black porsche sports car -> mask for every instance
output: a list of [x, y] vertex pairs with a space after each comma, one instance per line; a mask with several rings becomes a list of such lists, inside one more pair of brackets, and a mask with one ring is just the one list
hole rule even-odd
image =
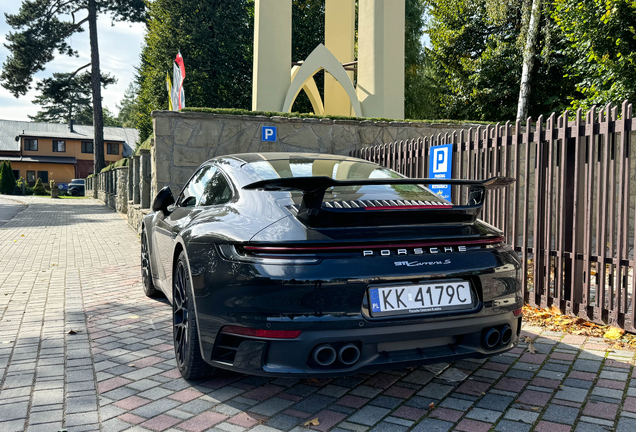
[[[522, 303], [520, 262], [515, 252], [505, 244], [502, 232], [477, 219], [488, 189], [510, 185], [511, 179], [497, 178], [484, 181], [411, 179], [365, 160], [332, 155], [293, 153], [263, 153], [216, 157], [199, 167], [175, 200], [167, 186], [158, 193], [151, 213], [142, 220], [142, 276], [146, 295], [153, 296], [162, 291], [172, 304], [174, 346], [178, 367], [185, 379], [199, 378], [220, 368], [258, 375], [301, 377], [346, 375], [369, 369], [398, 368], [471, 357], [483, 358], [509, 350], [518, 344], [521, 323]], [[453, 205], [424, 186], [445, 183], [468, 188], [466, 205]]]

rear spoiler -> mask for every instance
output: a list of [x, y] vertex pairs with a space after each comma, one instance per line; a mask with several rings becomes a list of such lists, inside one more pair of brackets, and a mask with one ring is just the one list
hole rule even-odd
[[[244, 190], [283, 191], [300, 191], [303, 195], [302, 201], [296, 217], [308, 226], [351, 226], [384, 225], [386, 221], [390, 225], [415, 222], [422, 223], [446, 222], [463, 223], [473, 222], [481, 209], [485, 196], [485, 191], [499, 189], [513, 184], [516, 180], [508, 177], [496, 177], [486, 180], [426, 179], [414, 179], [404, 178], [336, 180], [329, 177], [298, 177], [294, 178], [279, 178], [260, 181], [244, 186]], [[464, 186], [468, 187], [468, 205], [442, 209], [427, 209], [423, 211], [419, 211], [406, 208], [381, 210], [373, 212], [373, 217], [368, 217], [369, 212], [360, 209], [330, 210], [322, 206], [326, 190], [332, 187], [376, 185], [441, 185]]]

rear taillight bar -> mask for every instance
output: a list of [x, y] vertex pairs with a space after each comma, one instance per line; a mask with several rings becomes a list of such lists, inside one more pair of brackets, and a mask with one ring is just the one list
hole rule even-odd
[[505, 241], [504, 237], [498, 237], [494, 238], [469, 240], [449, 241], [439, 241], [419, 242], [392, 244], [371, 244], [359, 245], [337, 246], [318, 246], [298, 247], [292, 246], [288, 247], [268, 246], [243, 246], [244, 251], [256, 253], [305, 253], [318, 252], [341, 251], [360, 251], [372, 249], [401, 248], [430, 247], [459, 246], [472, 246], [489, 245], [501, 243]]
[[221, 333], [235, 335], [271, 339], [296, 339], [303, 331], [270, 330], [257, 329], [235, 326], [226, 326], [221, 329]]

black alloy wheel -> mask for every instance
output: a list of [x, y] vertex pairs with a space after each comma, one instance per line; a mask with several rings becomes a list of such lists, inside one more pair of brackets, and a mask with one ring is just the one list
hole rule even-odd
[[79, 196], [79, 191], [76, 189], [71, 189], [70, 194], [75, 197]]
[[173, 335], [176, 363], [183, 378], [189, 380], [199, 379], [209, 375], [214, 369], [204, 361], [201, 355], [195, 312], [192, 294], [192, 288], [187, 267], [187, 258], [182, 251], [173, 273]]
[[144, 229], [141, 236], [141, 271], [143, 287], [145, 295], [149, 297], [156, 297], [159, 295], [159, 291], [155, 288], [152, 279], [152, 275], [150, 263], [150, 258], [146, 230]]

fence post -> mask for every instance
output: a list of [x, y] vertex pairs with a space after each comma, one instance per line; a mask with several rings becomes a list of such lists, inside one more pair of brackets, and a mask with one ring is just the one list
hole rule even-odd
[[150, 202], [151, 198], [150, 196], [151, 162], [150, 151], [146, 149], [140, 149], [140, 196], [141, 208], [144, 209], [150, 208]]
[[135, 155], [132, 160], [133, 164], [133, 192], [132, 194], [133, 204], [137, 205], [140, 204], [140, 155]]
[[133, 163], [132, 157], [128, 159], [127, 178], [127, 200], [132, 200], [133, 194], [133, 170], [132, 161]]

